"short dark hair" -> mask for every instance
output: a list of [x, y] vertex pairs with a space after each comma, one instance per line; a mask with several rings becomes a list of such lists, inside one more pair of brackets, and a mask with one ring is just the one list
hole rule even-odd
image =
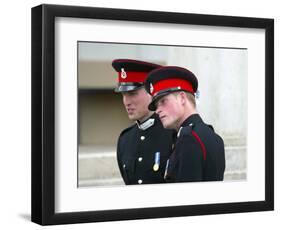
[[191, 93], [184, 91], [188, 99], [192, 104], [194, 107], [195, 109], [196, 107], [196, 103], [195, 96]]

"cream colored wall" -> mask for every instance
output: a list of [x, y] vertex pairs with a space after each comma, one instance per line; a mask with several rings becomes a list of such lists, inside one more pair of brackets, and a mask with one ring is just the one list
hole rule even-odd
[[119, 135], [122, 130], [133, 123], [128, 118], [122, 102], [122, 95], [114, 92], [113, 90], [116, 85], [117, 75], [111, 65], [111, 60], [104, 61], [100, 60], [84, 60], [79, 62], [78, 69], [79, 93], [79, 119], [78, 123], [79, 137], [79, 147], [78, 180], [79, 186], [96, 186], [112, 184], [124, 184], [119, 171], [116, 156], [116, 146]]
[[111, 61], [93, 61], [85, 60], [79, 62], [78, 70], [79, 72], [79, 88], [114, 88], [117, 82], [117, 75], [111, 65]]
[[116, 145], [117, 138], [122, 130], [127, 127], [131, 124], [123, 107], [121, 95], [111, 92], [102, 93], [84, 94], [79, 96], [79, 125], [80, 123], [79, 132], [80, 144], [85, 145], [106, 145], [104, 146], [112, 145]]

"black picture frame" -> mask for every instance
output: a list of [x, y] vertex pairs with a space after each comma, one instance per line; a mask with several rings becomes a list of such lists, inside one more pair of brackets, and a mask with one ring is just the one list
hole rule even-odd
[[[274, 210], [274, 204], [274, 19], [238, 17], [195, 14], [164, 12], [118, 9], [54, 5], [41, 5], [32, 8], [32, 198], [31, 213], [33, 222], [43, 225], [65, 224], [91, 222], [170, 217], [216, 214]], [[55, 30], [55, 17], [64, 17], [112, 20], [121, 20], [137, 22], [145, 22], [202, 25], [235, 27], [242, 28], [259, 28], [265, 30], [265, 120], [265, 201], [260, 201], [196, 205], [189, 205], [166, 207], [127, 209], [63, 213], [55, 213], [55, 105], [55, 46], [54, 42]]]

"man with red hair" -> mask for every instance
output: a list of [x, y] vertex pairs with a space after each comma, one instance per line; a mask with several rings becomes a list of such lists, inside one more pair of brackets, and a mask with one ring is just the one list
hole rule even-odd
[[166, 182], [212, 181], [223, 180], [225, 167], [225, 158], [224, 143], [221, 137], [215, 133], [211, 125], [206, 125], [196, 110], [196, 105], [195, 96], [198, 86], [198, 81], [195, 75], [187, 69], [171, 66], [158, 68], [150, 72], [146, 80], [145, 85], [146, 90], [153, 96], [152, 101], [149, 105], [149, 109], [156, 112], [159, 116], [163, 125], [167, 129], [172, 129], [177, 131], [177, 138], [173, 152], [167, 162], [165, 176]]

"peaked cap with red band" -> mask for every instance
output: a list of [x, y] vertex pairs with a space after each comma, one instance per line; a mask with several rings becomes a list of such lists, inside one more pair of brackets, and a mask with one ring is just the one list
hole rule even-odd
[[129, 59], [117, 59], [112, 62], [113, 69], [114, 68], [118, 73], [118, 84], [116, 88], [115, 87], [115, 92], [125, 92], [135, 90], [143, 86], [148, 74], [148, 73], [157, 68], [161, 67], [162, 66], [152, 63], [135, 60]]
[[190, 71], [184, 68], [173, 66], [162, 67], [157, 69], [150, 72], [145, 82], [145, 88], [148, 93], [153, 97], [152, 101], [149, 105], [149, 110], [154, 111], [157, 109], [155, 103], [162, 97], [172, 92], [181, 91], [185, 91], [190, 93], [194, 95], [196, 93], [198, 86], [198, 81], [195, 75]]

